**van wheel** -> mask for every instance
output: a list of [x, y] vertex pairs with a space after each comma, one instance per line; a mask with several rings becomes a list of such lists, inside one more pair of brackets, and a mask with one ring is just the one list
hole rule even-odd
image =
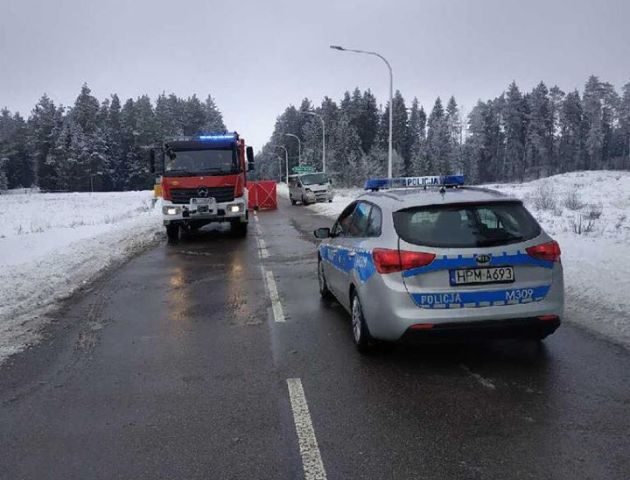
[[370, 334], [362, 312], [362, 307], [358, 296], [355, 291], [352, 295], [351, 308], [352, 326], [354, 343], [358, 351], [363, 354], [374, 352], [375, 343]]
[[179, 241], [180, 233], [180, 226], [176, 224], [171, 224], [166, 226], [166, 230], [168, 241], [169, 243], [174, 244], [178, 242]]
[[297, 201], [292, 198], [289, 200], [291, 200], [291, 204], [295, 206], [297, 203]]

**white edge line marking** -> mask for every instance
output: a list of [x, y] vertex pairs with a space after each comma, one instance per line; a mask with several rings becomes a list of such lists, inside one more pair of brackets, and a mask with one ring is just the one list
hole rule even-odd
[[281, 302], [279, 296], [274, 276], [271, 270], [265, 271], [267, 288], [271, 300], [273, 313], [275, 321], [281, 323], [285, 323], [285, 318]]
[[260, 257], [264, 259], [269, 257], [269, 254], [264, 239], [260, 238], [259, 241], [259, 249]]
[[303, 467], [305, 480], [326, 480], [327, 478], [311, 419], [307, 402], [300, 378], [288, 378], [287, 382], [292, 411], [296, 430]]

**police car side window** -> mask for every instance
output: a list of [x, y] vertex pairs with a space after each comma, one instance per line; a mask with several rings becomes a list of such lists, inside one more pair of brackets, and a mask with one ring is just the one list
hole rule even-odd
[[382, 213], [380, 208], [376, 205], [372, 205], [372, 207], [367, 227], [366, 234], [367, 237], [378, 237], [381, 235], [382, 217]]
[[353, 219], [347, 236], [354, 237], [365, 237], [366, 235], [370, 213], [372, 208], [370, 204], [363, 202], [359, 202], [353, 214]]
[[332, 236], [349, 236], [350, 227], [353, 219], [352, 213], [353, 213], [356, 207], [357, 203], [351, 203], [342, 213], [333, 227]]

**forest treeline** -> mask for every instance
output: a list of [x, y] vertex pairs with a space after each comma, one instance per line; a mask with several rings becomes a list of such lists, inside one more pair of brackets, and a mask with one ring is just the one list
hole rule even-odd
[[115, 191], [152, 188], [153, 177], [148, 170], [146, 148], [168, 137], [196, 134], [200, 132], [224, 131], [225, 127], [221, 113], [210, 94], [203, 102], [196, 95], [186, 98], [163, 94], [153, 103], [147, 94], [134, 99], [128, 99], [122, 104], [118, 95], [114, 94], [102, 101], [93, 96], [88, 86], [84, 84], [72, 107], [57, 105], [46, 95], [42, 96], [27, 119], [4, 108], [0, 113], [0, 189], [37, 186], [44, 191]]
[[[587, 81], [581, 94], [578, 90], [566, 93], [556, 86], [549, 88], [542, 81], [529, 92], [522, 92], [514, 81], [497, 98], [478, 102], [465, 118], [454, 96], [444, 102], [438, 97], [428, 113], [415, 97], [409, 105], [399, 90], [393, 98], [393, 175], [400, 176], [465, 173], [469, 182], [521, 181], [569, 171], [589, 169], [630, 169], [630, 83], [625, 84], [620, 94], [609, 84], [592, 75]], [[361, 186], [366, 176], [386, 176], [389, 106], [381, 107], [373, 93], [357, 89], [346, 93], [339, 103], [327, 97], [317, 107], [306, 97], [298, 108], [290, 104], [278, 118], [270, 140], [258, 155], [260, 176], [275, 178], [285, 174], [284, 151], [276, 146], [283, 145], [289, 150], [290, 168], [298, 163], [298, 145], [296, 140], [284, 134], [291, 133], [301, 138], [302, 162], [321, 169], [322, 129], [319, 118], [300, 112], [313, 111], [325, 119], [327, 171], [341, 186]]]

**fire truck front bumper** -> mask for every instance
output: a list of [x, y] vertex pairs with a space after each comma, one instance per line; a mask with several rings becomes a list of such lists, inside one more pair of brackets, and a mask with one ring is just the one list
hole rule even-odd
[[248, 219], [247, 212], [247, 206], [244, 199], [235, 199], [234, 201], [223, 203], [210, 202], [206, 203], [174, 204], [168, 201], [163, 201], [162, 210], [164, 225], [187, 223], [201, 221], [204, 223], [219, 222], [232, 222], [239, 219], [242, 223], [247, 223]]

